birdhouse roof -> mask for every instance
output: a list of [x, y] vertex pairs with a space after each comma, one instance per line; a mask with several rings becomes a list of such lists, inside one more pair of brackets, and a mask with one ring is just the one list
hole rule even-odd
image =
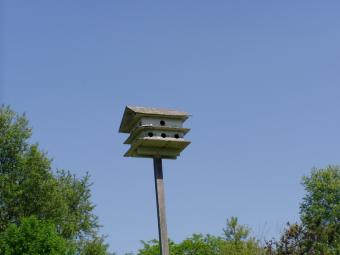
[[124, 133], [129, 133], [136, 122], [140, 120], [141, 117], [150, 116], [156, 116], [172, 118], [176, 119], [180, 119], [184, 122], [189, 116], [189, 114], [185, 112], [174, 110], [167, 109], [151, 108], [144, 107], [130, 106], [126, 106], [121, 123], [119, 130], [119, 132]]

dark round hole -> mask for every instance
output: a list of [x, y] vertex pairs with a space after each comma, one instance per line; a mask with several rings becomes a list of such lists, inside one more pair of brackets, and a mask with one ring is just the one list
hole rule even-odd
[[163, 120], [161, 120], [160, 123], [161, 126], [164, 126], [165, 125], [165, 121]]
[[164, 133], [162, 133], [161, 136], [162, 138], [166, 138], [166, 134]]
[[179, 138], [179, 134], [175, 134], [174, 136], [177, 140]]
[[153, 137], [153, 133], [152, 132], [148, 132], [148, 136], [151, 137]]

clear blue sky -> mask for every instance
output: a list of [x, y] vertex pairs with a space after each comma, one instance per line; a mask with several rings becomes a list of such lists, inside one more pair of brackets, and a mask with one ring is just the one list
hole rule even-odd
[[304, 193], [299, 180], [314, 167], [324, 167], [329, 164], [340, 164], [339, 150], [340, 138], [340, 1], [196, 1], [25, 1], [1, 0], [0, 89], [0, 100], [19, 112], [26, 112], [34, 131], [33, 140], [54, 159], [54, 167], [69, 169], [81, 177], [87, 171], [91, 174], [93, 183], [93, 201], [97, 206], [95, 211], [103, 225], [102, 233], [107, 234], [111, 249], [120, 253], [134, 251], [141, 247], [139, 241], [157, 238], [156, 214], [152, 164], [152, 160], [124, 158], [123, 154], [129, 148], [122, 144], [126, 136], [117, 132], [125, 105], [134, 105], [173, 108], [188, 111], [194, 116], [185, 124], [192, 129], [188, 136], [192, 143], [177, 161], [164, 161], [169, 236], [177, 242], [196, 232], [220, 235], [228, 217], [238, 216], [241, 222], [249, 225], [257, 236], [269, 238], [278, 234], [285, 222], [298, 220], [299, 203]]

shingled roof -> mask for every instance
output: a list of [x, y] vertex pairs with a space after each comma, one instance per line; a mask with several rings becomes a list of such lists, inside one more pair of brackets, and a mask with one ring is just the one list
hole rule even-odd
[[189, 117], [189, 114], [185, 112], [174, 110], [166, 109], [152, 108], [133, 106], [126, 106], [124, 113], [119, 130], [119, 132], [124, 133], [129, 133], [134, 124], [143, 116], [159, 116], [175, 118], [180, 119], [184, 121]]

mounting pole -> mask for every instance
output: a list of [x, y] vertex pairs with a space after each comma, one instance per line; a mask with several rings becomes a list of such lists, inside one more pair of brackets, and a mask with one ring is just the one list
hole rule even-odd
[[160, 249], [161, 255], [169, 255], [169, 248], [167, 230], [166, 218], [165, 201], [164, 185], [163, 178], [162, 162], [162, 158], [158, 157], [153, 157], [154, 167], [155, 186], [156, 194], [157, 209], [158, 223], [159, 237]]

